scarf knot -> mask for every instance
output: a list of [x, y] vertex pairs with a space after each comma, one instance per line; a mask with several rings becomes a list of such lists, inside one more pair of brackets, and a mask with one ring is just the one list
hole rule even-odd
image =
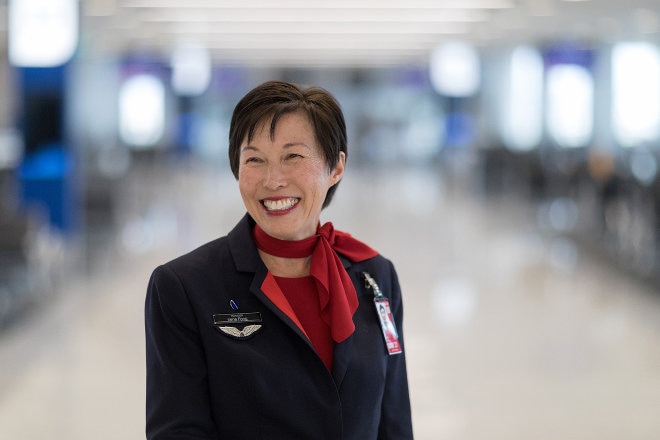
[[322, 318], [329, 327], [332, 339], [336, 342], [341, 342], [347, 338], [354, 332], [355, 328], [352, 318], [359, 304], [355, 288], [338, 255], [340, 253], [355, 262], [363, 261], [378, 255], [376, 251], [347, 233], [335, 230], [330, 221], [317, 228], [317, 234], [302, 240], [294, 241], [281, 240], [270, 236], [257, 225], [253, 231], [255, 242], [258, 248], [267, 253], [275, 256], [287, 258], [303, 258], [311, 255], [310, 268], [310, 275], [314, 280], [318, 295]]

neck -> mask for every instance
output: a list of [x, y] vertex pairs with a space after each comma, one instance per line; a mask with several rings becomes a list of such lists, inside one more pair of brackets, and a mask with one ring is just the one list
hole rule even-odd
[[273, 275], [278, 277], [295, 278], [304, 277], [310, 275], [310, 265], [311, 257], [295, 258], [278, 257], [267, 253], [261, 250], [258, 250], [260, 257], [268, 269]]

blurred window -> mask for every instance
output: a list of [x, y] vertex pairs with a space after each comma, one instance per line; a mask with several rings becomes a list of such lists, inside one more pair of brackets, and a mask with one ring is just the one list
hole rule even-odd
[[432, 86], [439, 94], [450, 97], [467, 97], [473, 95], [478, 91], [480, 84], [480, 64], [479, 57], [475, 49], [471, 46], [467, 44], [459, 42], [450, 42], [439, 46], [432, 52], [430, 62], [430, 78]]
[[129, 146], [140, 148], [148, 148], [155, 145], [163, 135], [165, 116], [165, 91], [162, 81], [153, 75], [145, 74], [138, 74], [127, 79], [121, 87], [119, 95], [119, 124], [120, 138]]
[[539, 52], [532, 48], [522, 46], [515, 49], [511, 56], [508, 75], [508, 105], [503, 125], [503, 135], [506, 145], [513, 150], [526, 151], [534, 149], [541, 141], [543, 130], [542, 110], [543, 106], [543, 62]]
[[648, 43], [620, 43], [613, 47], [612, 56], [612, 118], [614, 135], [619, 144], [625, 147], [630, 147], [657, 140], [660, 130], [660, 55], [657, 48]]
[[207, 49], [201, 46], [188, 44], [177, 46], [173, 52], [171, 61], [172, 67], [172, 87], [177, 94], [185, 96], [194, 96], [202, 94], [207, 88], [210, 82], [212, 69], [210, 56]]
[[547, 127], [550, 135], [561, 147], [573, 148], [586, 146], [592, 137], [593, 125], [594, 82], [591, 73], [583, 66], [576, 64], [554, 64], [547, 72]]
[[10, 62], [15, 66], [28, 67], [52, 67], [64, 64], [73, 56], [78, 42], [78, 0], [10, 0], [8, 4], [9, 47], [8, 52]]

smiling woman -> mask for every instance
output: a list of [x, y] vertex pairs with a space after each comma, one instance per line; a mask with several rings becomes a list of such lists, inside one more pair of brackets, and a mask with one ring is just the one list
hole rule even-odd
[[343, 174], [345, 158], [345, 152], [340, 152], [339, 160], [329, 173], [321, 149], [317, 144], [312, 126], [305, 113], [297, 111], [282, 116], [272, 135], [265, 127], [266, 123], [262, 123], [251, 140], [245, 139], [242, 144], [238, 178], [241, 195], [248, 212], [263, 229], [271, 236], [285, 240], [295, 240], [309, 237], [316, 232], [326, 194], [331, 187], [339, 182]]
[[321, 210], [329, 204], [344, 173], [347, 155], [346, 125], [339, 103], [325, 90], [272, 81], [254, 88], [235, 106], [228, 139], [231, 170], [236, 177], [247, 214], [229, 234], [156, 268], [151, 277], [146, 298], [147, 432], [148, 439], [191, 438], [218, 439], [413, 439], [402, 328], [403, 309], [397, 274], [391, 262], [370, 247], [346, 233], [335, 230], [330, 222], [320, 225]]

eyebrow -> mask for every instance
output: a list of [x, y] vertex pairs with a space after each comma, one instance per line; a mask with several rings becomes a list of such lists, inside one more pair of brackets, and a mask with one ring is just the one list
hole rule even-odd
[[[308, 145], [303, 142], [290, 142], [292, 143], [287, 143], [283, 145], [284, 150], [285, 149], [290, 148], [297, 146], [301, 146], [309, 149], [310, 148]], [[247, 145], [243, 147], [242, 147], [240, 151], [242, 152], [247, 151], [259, 151], [259, 148], [255, 146], [251, 145]]]
[[284, 149], [289, 148], [297, 146], [301, 146], [306, 148], [310, 148], [308, 145], [303, 142], [294, 142], [292, 143], [288, 143], [283, 146]]

